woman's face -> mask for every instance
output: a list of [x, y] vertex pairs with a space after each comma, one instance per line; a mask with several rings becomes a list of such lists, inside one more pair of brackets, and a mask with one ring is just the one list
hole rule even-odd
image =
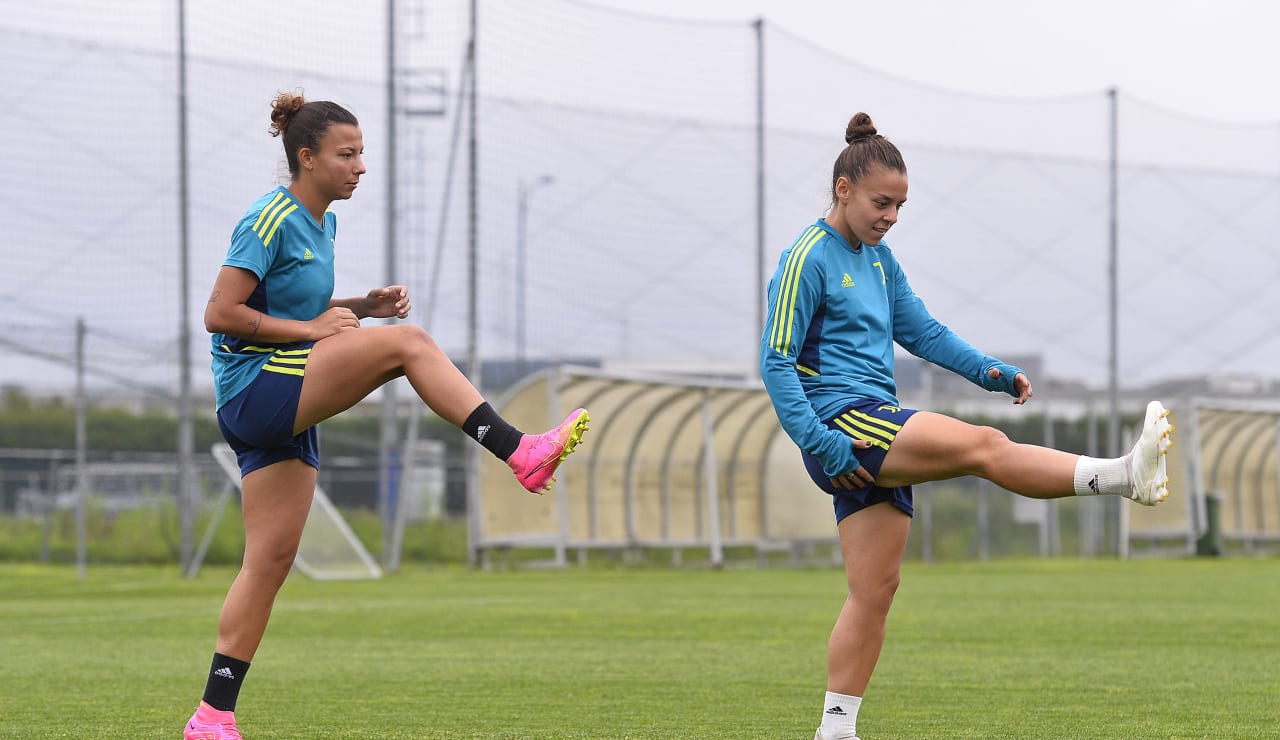
[[906, 201], [908, 185], [905, 173], [884, 167], [875, 167], [854, 184], [842, 176], [838, 180], [836, 186], [836, 197], [844, 207], [845, 220], [852, 235], [864, 245], [878, 245], [889, 229], [897, 222], [899, 211]]
[[363, 163], [363, 142], [360, 127], [349, 124], [334, 123], [330, 125], [325, 133], [319, 140], [317, 150], [300, 150], [300, 162], [312, 179], [316, 190], [331, 200], [342, 200], [349, 199], [358, 185], [360, 176], [367, 171]]

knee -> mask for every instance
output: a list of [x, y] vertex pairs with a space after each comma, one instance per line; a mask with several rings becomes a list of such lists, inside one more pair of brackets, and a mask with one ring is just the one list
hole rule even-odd
[[998, 429], [991, 427], [978, 427], [975, 438], [969, 448], [972, 459], [968, 467], [976, 473], [980, 474], [988, 470], [992, 462], [1000, 457], [1014, 444], [1005, 433]]
[[242, 565], [242, 571], [262, 587], [277, 589], [282, 585], [291, 570], [298, 548], [296, 544], [291, 547], [285, 546], [247, 550]]
[[849, 583], [849, 598], [858, 607], [882, 614], [887, 614], [892, 604], [895, 595], [900, 583], [900, 571], [895, 568], [891, 571], [879, 574], [872, 578], [860, 578]]
[[406, 324], [395, 326], [397, 346], [404, 352], [407, 358], [440, 353], [440, 349], [431, 336], [426, 330], [419, 326]]

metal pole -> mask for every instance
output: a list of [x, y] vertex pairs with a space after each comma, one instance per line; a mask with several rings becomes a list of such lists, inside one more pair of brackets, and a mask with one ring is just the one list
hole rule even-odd
[[764, 18], [758, 18], [754, 23], [757, 50], [756, 61], [756, 221], [757, 280], [755, 287], [755, 300], [757, 312], [757, 338], [763, 335], [765, 319], [765, 167], [764, 155], [765, 139], [764, 117], [765, 113], [764, 104], [765, 83], [764, 76]]
[[[1113, 87], [1108, 90], [1110, 101], [1109, 217], [1109, 248], [1110, 252], [1109, 299], [1110, 333], [1109, 370], [1109, 411], [1108, 434], [1109, 456], [1114, 457], [1121, 455], [1120, 438], [1118, 331], [1118, 285], [1119, 281], [1118, 248], [1118, 90]], [[1103, 502], [1103, 512], [1119, 514], [1118, 507], [1125, 502], [1119, 499]], [[1123, 534], [1117, 531], [1115, 536], [1118, 543]], [[1119, 521], [1118, 516], [1106, 516], [1112, 521]]]
[[85, 369], [85, 337], [86, 331], [84, 319], [80, 316], [76, 322], [76, 391], [75, 414], [76, 466], [77, 494], [76, 507], [77, 558], [77, 578], [82, 581], [86, 577], [87, 561], [87, 534], [86, 515], [88, 491], [87, 456], [86, 392], [84, 383]]
[[[396, 119], [397, 115], [395, 30], [396, 0], [388, 0], [387, 7], [386, 113], [387, 117], [387, 197], [385, 211], [385, 286], [395, 284], [397, 218], [396, 217], [397, 189], [396, 155], [397, 147]], [[397, 443], [395, 381], [384, 384], [382, 390], [378, 460], [378, 503], [382, 533], [381, 563], [389, 567], [392, 558], [394, 517], [391, 471], [393, 449]]]
[[478, 352], [478, 166], [477, 117], [478, 74], [477, 53], [478, 0], [471, 0], [470, 20], [469, 59], [471, 87], [468, 103], [468, 167], [469, 171], [468, 186], [468, 251], [467, 255], [468, 285], [467, 373], [474, 387], [480, 388], [480, 366]]
[[186, 19], [186, 0], [178, 0], [178, 132], [179, 154], [179, 213], [180, 227], [179, 250], [180, 257], [179, 278], [179, 332], [178, 343], [180, 378], [178, 405], [178, 470], [177, 491], [180, 516], [180, 562], [185, 571], [191, 560], [194, 547], [194, 533], [195, 507], [193, 477], [193, 433], [191, 385], [190, 276], [189, 161], [188, 156]]
[[718, 486], [718, 466], [715, 455], [714, 436], [714, 424], [711, 411], [711, 392], [704, 388], [702, 392], [702, 415], [704, 455], [704, 477], [708, 518], [709, 556], [711, 565], [718, 568], [724, 565], [724, 557], [720, 521], [720, 508]]
[[[467, 60], [471, 85], [468, 98], [468, 244], [467, 256], [468, 284], [467, 374], [475, 387], [481, 389], [477, 334], [477, 266], [478, 236], [477, 232], [478, 200], [477, 172], [478, 168], [476, 101], [478, 88], [477, 43], [478, 11], [477, 0], [470, 0], [470, 25]], [[473, 567], [479, 564], [479, 552], [476, 545], [479, 532], [479, 445], [468, 445], [467, 476], [469, 559]]]
[[1110, 107], [1109, 200], [1109, 231], [1108, 235], [1109, 257], [1109, 406], [1108, 446], [1109, 456], [1119, 456], [1118, 345], [1118, 97], [1116, 88], [1110, 88], [1108, 92]]

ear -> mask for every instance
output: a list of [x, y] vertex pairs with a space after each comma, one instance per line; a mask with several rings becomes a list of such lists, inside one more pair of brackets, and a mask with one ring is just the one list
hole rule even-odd
[[312, 150], [306, 146], [298, 150], [297, 157], [300, 167], [307, 170], [312, 170], [314, 166], [314, 158]]
[[837, 200], [842, 204], [847, 204], [849, 199], [852, 185], [848, 177], [842, 175], [837, 178], [835, 185], [834, 192]]

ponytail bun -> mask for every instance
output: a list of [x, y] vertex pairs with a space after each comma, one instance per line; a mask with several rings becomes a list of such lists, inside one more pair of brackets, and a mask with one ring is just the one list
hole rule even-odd
[[300, 90], [295, 94], [291, 92], [282, 92], [271, 103], [271, 125], [268, 132], [274, 137], [280, 136], [284, 134], [293, 118], [306, 102]]
[[845, 140], [847, 144], [853, 144], [854, 142], [872, 138], [877, 135], [877, 130], [872, 121], [871, 117], [864, 112], [860, 112], [851, 118], [847, 126], [845, 136]]

